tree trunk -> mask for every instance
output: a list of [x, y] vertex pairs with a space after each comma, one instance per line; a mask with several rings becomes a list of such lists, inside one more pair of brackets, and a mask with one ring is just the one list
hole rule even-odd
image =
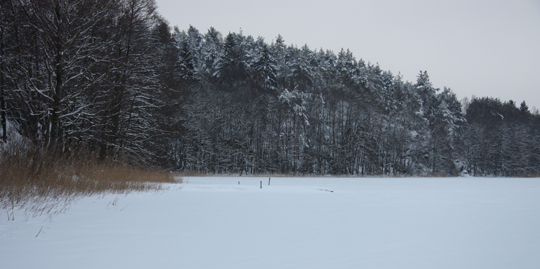
[[[7, 126], [6, 111], [5, 96], [5, 92], [4, 88], [6, 87], [4, 75], [4, 65], [0, 63], [0, 116], [2, 131], [2, 140], [5, 144], [7, 141]], [[0, 52], [1, 58], [5, 58], [4, 47], [4, 27], [2, 26], [0, 30]]]

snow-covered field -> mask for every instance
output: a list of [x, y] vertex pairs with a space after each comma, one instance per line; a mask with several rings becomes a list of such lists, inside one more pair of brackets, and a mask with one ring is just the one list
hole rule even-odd
[[15, 212], [15, 221], [8, 221], [6, 212], [0, 212], [0, 268], [258, 268], [490, 268], [540, 268], [540, 179], [488, 178], [273, 178], [269, 187], [268, 178], [225, 177], [185, 178], [185, 183], [159, 193], [134, 193], [126, 196], [110, 195], [84, 198], [72, 205], [65, 214], [27, 218], [23, 212]]

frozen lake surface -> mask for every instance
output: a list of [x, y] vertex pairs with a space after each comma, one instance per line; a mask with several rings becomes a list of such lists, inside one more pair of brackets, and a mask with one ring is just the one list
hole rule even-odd
[[65, 214], [29, 218], [21, 211], [15, 211], [15, 221], [8, 221], [6, 212], [0, 212], [0, 268], [264, 268], [490, 268], [540, 268], [540, 179], [501, 178], [272, 178], [270, 187], [267, 177], [187, 177], [182, 185], [171, 185], [171, 190], [155, 193], [137, 193], [88, 197], [78, 200]]

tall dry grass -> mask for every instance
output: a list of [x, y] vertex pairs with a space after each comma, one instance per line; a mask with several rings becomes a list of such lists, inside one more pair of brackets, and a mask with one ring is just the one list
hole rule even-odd
[[163, 183], [177, 183], [172, 173], [155, 169], [134, 166], [115, 161], [97, 161], [96, 157], [89, 154], [85, 155], [69, 154], [52, 154], [41, 149], [20, 145], [12, 145], [2, 149], [0, 153], [0, 205], [8, 214], [8, 219], [13, 219], [15, 208], [23, 209], [28, 213], [35, 215], [55, 213], [65, 210], [73, 200], [85, 196], [110, 193], [117, 194], [124, 194], [136, 191], [159, 191], [164, 189]]

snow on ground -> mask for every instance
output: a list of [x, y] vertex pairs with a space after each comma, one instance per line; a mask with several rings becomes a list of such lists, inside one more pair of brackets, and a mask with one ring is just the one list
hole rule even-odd
[[84, 198], [73, 204], [67, 212], [49, 217], [26, 218], [23, 212], [15, 212], [15, 221], [8, 221], [6, 212], [0, 212], [0, 268], [296, 268], [540, 268], [540, 179], [492, 178], [272, 178], [270, 187], [267, 178], [223, 177], [201, 178], [185, 178], [185, 183], [168, 191], [157, 193], [138, 193]]

